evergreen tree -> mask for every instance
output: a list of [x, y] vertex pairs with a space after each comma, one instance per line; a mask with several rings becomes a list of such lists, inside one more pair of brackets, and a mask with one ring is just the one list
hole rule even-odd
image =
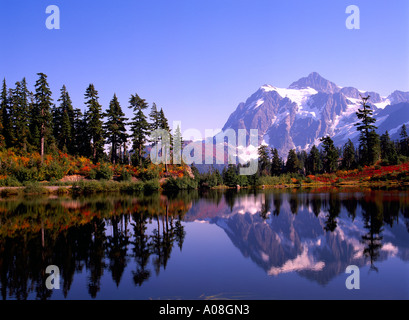
[[378, 128], [372, 124], [376, 123], [376, 119], [372, 117], [373, 111], [368, 103], [370, 96], [362, 97], [362, 109], [358, 109], [356, 114], [360, 122], [356, 124], [358, 132], [360, 130], [360, 135], [359, 139], [360, 143], [359, 148], [360, 160], [361, 164], [366, 165], [371, 165], [379, 159], [379, 143], [378, 145], [379, 137], [374, 130]]
[[78, 107], [74, 111], [74, 129], [73, 142], [75, 153], [80, 156], [88, 157], [90, 158], [92, 154], [91, 151], [91, 140], [88, 129], [87, 122], [86, 114], [82, 112]]
[[[6, 79], [3, 79], [3, 85], [2, 90], [0, 94], [0, 148], [2, 148], [6, 146], [6, 142], [4, 136], [4, 111], [5, 109], [7, 113], [7, 92]], [[3, 94], [4, 91], [4, 96]]]
[[5, 127], [5, 125], [7, 117], [7, 90], [6, 81], [7, 80], [3, 79], [2, 88], [2, 90], [0, 94], [0, 148], [7, 146], [6, 145], [6, 137], [7, 133]]
[[376, 130], [373, 130], [369, 132], [368, 148], [367, 153], [369, 161], [368, 164], [369, 165], [373, 164], [380, 159], [381, 153], [380, 143], [380, 139], [379, 135], [374, 131]]
[[98, 92], [95, 88], [93, 84], [90, 84], [86, 90], [85, 97], [86, 101], [85, 104], [87, 107], [85, 114], [87, 125], [87, 134], [89, 139], [89, 143], [91, 147], [91, 154], [94, 162], [97, 162], [103, 159], [104, 152], [104, 148], [105, 140], [104, 142], [103, 121], [102, 107], [98, 101]]
[[38, 136], [40, 144], [40, 154], [43, 162], [45, 151], [46, 145], [50, 140], [52, 134], [51, 129], [52, 120], [51, 109], [53, 100], [51, 91], [47, 82], [47, 76], [43, 73], [38, 73], [39, 78], [36, 82], [35, 87], [35, 103], [33, 108], [34, 112], [34, 117], [33, 121], [36, 132], [34, 133], [39, 135]]
[[168, 169], [167, 165], [170, 159], [167, 158], [168, 153], [170, 155], [172, 151], [173, 139], [167, 118], [165, 116], [163, 109], [161, 108], [159, 112], [159, 129], [165, 130], [167, 134], [162, 136], [161, 139], [161, 144], [165, 151], [165, 159], [164, 157], [165, 163], [165, 171], [166, 173]]
[[[180, 126], [178, 125], [175, 130], [175, 132], [173, 136], [173, 163], [182, 163], [182, 155], [183, 139], [181, 131]], [[218, 170], [216, 170], [219, 174]]]
[[13, 145], [20, 151], [27, 151], [29, 140], [30, 105], [29, 100], [30, 93], [27, 88], [26, 81], [24, 77], [21, 82], [16, 82], [16, 86], [12, 93], [10, 99], [12, 114], [10, 114], [10, 118], [12, 123], [12, 130], [14, 138], [14, 142]]
[[238, 182], [238, 177], [236, 168], [234, 164], [229, 164], [227, 168], [226, 167], [224, 168], [222, 173], [223, 179], [223, 181], [226, 186], [233, 187], [237, 186]]
[[288, 154], [287, 160], [285, 168], [286, 168], [286, 172], [291, 173], [298, 173], [300, 169], [299, 159], [298, 158], [295, 149], [291, 149]]
[[8, 148], [14, 147], [16, 143], [15, 131], [14, 120], [15, 112], [14, 93], [11, 88], [7, 89], [5, 80], [3, 80], [3, 84], [1, 96], [2, 104], [1, 108], [2, 110], [3, 130], [3, 134], [5, 141], [5, 146]]
[[406, 125], [404, 123], [401, 128], [400, 134], [400, 138], [401, 138], [399, 142], [400, 146], [400, 150], [401, 154], [405, 156], [409, 156], [409, 137], [407, 131]]
[[349, 138], [348, 141], [344, 146], [343, 148], [342, 159], [342, 167], [347, 170], [349, 170], [354, 169], [356, 165], [355, 154], [356, 153], [355, 148], [351, 140]]
[[266, 176], [270, 174], [271, 168], [270, 157], [268, 147], [267, 145], [260, 145], [258, 149], [258, 160], [260, 176]]
[[324, 171], [328, 173], [331, 173], [337, 170], [338, 164], [338, 159], [339, 157], [338, 152], [334, 145], [333, 140], [328, 136], [320, 139], [320, 140], [323, 144], [323, 149], [324, 153], [323, 164]]
[[[154, 133], [158, 128], [159, 130], [160, 126], [159, 112], [157, 109], [156, 103], [153, 103], [152, 106], [151, 111], [149, 114], [149, 118], [150, 122], [149, 125], [151, 133]], [[155, 154], [159, 153], [158, 152], [158, 145], [160, 138], [157, 134], [151, 134], [150, 136], [150, 140], [152, 143], [152, 148], [155, 148]]]
[[322, 163], [320, 153], [318, 149], [315, 145], [313, 145], [307, 158], [306, 163], [306, 173], [314, 175], [320, 173], [322, 170]]
[[276, 148], [273, 148], [271, 152], [272, 154], [271, 171], [271, 175], [274, 176], [278, 176], [281, 174], [282, 170], [282, 160], [280, 157]]
[[306, 165], [308, 157], [308, 155], [306, 151], [304, 150], [299, 151], [301, 152], [297, 152], [297, 156], [299, 160], [299, 164], [300, 170], [302, 170], [305, 175], [306, 171]]
[[116, 95], [114, 94], [113, 98], [110, 103], [107, 111], [104, 115], [107, 119], [104, 126], [107, 143], [111, 143], [111, 160], [113, 164], [117, 163], [118, 157], [118, 148], [124, 143], [126, 143], [127, 135], [125, 125], [126, 121], [128, 120], [122, 110]]
[[136, 94], [131, 96], [129, 101], [130, 105], [129, 108], [133, 109], [134, 115], [130, 122], [131, 128], [132, 146], [134, 153], [134, 164], [141, 166], [143, 165], [143, 157], [145, 152], [144, 149], [150, 127], [146, 117], [143, 112], [148, 106], [145, 100], [141, 98]]
[[384, 160], [387, 164], [392, 165], [393, 165], [397, 164], [398, 160], [398, 158], [394, 143], [390, 140], [390, 136], [387, 130], [380, 138], [381, 156], [382, 160]]
[[75, 115], [71, 100], [68, 92], [65, 85], [62, 86], [60, 99], [59, 97], [58, 102], [60, 102], [59, 106], [55, 108], [53, 115], [54, 131], [54, 136], [56, 140], [57, 146], [59, 149], [65, 152], [74, 153], [75, 148], [74, 143], [75, 128], [74, 119]]
[[152, 104], [151, 112], [149, 113], [150, 125], [150, 130], [153, 131], [160, 128], [160, 114], [155, 103]]

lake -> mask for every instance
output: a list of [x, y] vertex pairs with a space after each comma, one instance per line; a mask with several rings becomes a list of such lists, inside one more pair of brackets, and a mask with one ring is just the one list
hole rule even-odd
[[[400, 190], [322, 190], [287, 190], [235, 191], [182, 192], [167, 195], [156, 193], [133, 196], [114, 194], [109, 195], [11, 198], [0, 200], [0, 278], [1, 296], [3, 300], [48, 299], [238, 299], [254, 300], [287, 299], [409, 299], [409, 192]], [[45, 271], [48, 265], [58, 266], [59, 276], [53, 282], [54, 288], [47, 288], [47, 278], [52, 274]], [[359, 289], [348, 289], [347, 284], [353, 275], [353, 285], [359, 284]], [[346, 273], [347, 266], [356, 266], [355, 272]]]

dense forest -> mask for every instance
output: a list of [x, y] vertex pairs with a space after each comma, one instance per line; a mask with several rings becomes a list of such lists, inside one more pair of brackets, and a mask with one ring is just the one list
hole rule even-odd
[[[171, 134], [167, 119], [162, 108], [158, 109], [154, 102], [147, 115], [148, 103], [136, 93], [130, 96], [128, 108], [132, 110], [133, 115], [131, 119], [127, 119], [115, 93], [105, 112], [99, 101], [97, 89], [91, 83], [86, 89], [84, 95], [85, 112], [73, 106], [69, 93], [65, 85], [61, 88], [58, 100], [54, 102], [46, 74], [39, 73], [34, 88], [34, 92], [30, 92], [25, 78], [15, 83], [15, 87], [8, 87], [5, 79], [3, 80], [0, 99], [0, 185], [13, 185], [19, 182], [53, 180], [58, 180], [67, 175], [78, 174], [93, 179], [110, 179], [116, 174], [127, 180], [134, 176], [147, 180], [159, 177], [159, 171], [171, 172], [175, 175], [183, 176], [186, 172], [186, 166], [180, 165], [169, 169], [166, 164], [163, 169], [154, 167], [146, 153], [146, 144], [154, 146], [160, 143], [160, 137], [150, 141], [151, 132], [157, 129], [166, 130], [171, 138], [167, 147], [171, 150], [173, 141], [182, 141], [180, 130], [176, 128], [174, 138]], [[132, 144], [128, 151], [128, 142]]]
[[[29, 92], [25, 78], [15, 83], [15, 88], [8, 88], [4, 78], [3, 82], [0, 100], [0, 144], [2, 148], [13, 149], [19, 154], [38, 152], [44, 160], [44, 154], [55, 153], [59, 151], [72, 155], [88, 157], [94, 162], [106, 161], [127, 163], [131, 162], [136, 165], [144, 165], [144, 147], [148, 140], [149, 132], [159, 128], [171, 132], [166, 118], [163, 109], [157, 110], [156, 103], [152, 104], [151, 111], [147, 117], [144, 112], [148, 107], [148, 103], [136, 94], [130, 96], [128, 108], [133, 110], [133, 119], [127, 119], [115, 93], [107, 109], [104, 113], [96, 89], [92, 83], [85, 89], [84, 100], [86, 109], [83, 114], [80, 108], [74, 108], [66, 86], [62, 86], [59, 99], [54, 103], [46, 74], [38, 73], [39, 77], [35, 84], [35, 92]], [[131, 139], [133, 152], [131, 160], [127, 146], [127, 139]], [[109, 153], [105, 152], [105, 145], [109, 145]], [[130, 130], [128, 135], [127, 125]]]

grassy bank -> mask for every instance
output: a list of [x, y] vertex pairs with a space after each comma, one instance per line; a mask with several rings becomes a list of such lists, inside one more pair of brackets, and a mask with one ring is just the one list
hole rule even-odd
[[81, 181], [57, 186], [44, 183], [32, 183], [24, 186], [10, 187], [0, 187], [0, 196], [5, 197], [23, 195], [58, 195], [71, 194], [75, 195], [84, 194], [89, 194], [111, 192], [129, 193], [130, 194], [140, 192], [150, 192], [160, 190], [160, 185], [158, 180], [142, 181], [129, 181], [97, 180], [85, 180]]

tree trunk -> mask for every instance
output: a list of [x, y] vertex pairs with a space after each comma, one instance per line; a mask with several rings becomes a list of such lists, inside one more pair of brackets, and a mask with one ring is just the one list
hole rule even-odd
[[44, 158], [44, 135], [42, 134], [40, 141], [40, 150], [41, 160], [41, 164], [43, 164]]

